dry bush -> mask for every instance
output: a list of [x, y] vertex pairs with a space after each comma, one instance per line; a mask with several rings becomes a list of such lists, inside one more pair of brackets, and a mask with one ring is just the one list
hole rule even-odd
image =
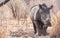
[[26, 4], [25, 1], [21, 0], [11, 0], [10, 4], [11, 2], [10, 6], [11, 5], [10, 9], [11, 7], [12, 13], [14, 18], [19, 19], [27, 17], [26, 15], [27, 15], [29, 9]]
[[50, 37], [53, 38], [60, 38], [60, 11], [58, 11], [58, 12], [54, 14], [54, 17], [52, 14], [52, 22], [51, 20], [52, 24], [52, 29], [50, 33]]

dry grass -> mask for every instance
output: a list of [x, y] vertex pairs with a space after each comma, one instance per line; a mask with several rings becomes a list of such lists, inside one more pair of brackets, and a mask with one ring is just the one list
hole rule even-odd
[[[54, 15], [56, 16], [51, 18], [53, 18], [52, 23], [53, 27], [52, 25], [51, 33], [49, 34], [51, 34], [51, 38], [59, 38], [60, 36], [59, 37], [60, 33], [60, 11], [59, 11]], [[54, 20], [54, 21], [53, 22], [53, 20]]]

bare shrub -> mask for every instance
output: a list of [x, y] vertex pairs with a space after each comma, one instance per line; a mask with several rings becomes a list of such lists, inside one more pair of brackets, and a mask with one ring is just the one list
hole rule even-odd
[[52, 16], [52, 27], [53, 27], [51, 31], [50, 36], [52, 38], [60, 38], [60, 12], [59, 10], [56, 14], [55, 12], [55, 17]]

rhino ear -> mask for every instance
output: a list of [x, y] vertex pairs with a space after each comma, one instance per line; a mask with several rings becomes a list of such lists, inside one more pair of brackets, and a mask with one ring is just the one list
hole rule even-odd
[[53, 5], [52, 5], [48, 8], [49, 10], [53, 8]]
[[39, 4], [39, 8], [42, 8], [42, 5]]

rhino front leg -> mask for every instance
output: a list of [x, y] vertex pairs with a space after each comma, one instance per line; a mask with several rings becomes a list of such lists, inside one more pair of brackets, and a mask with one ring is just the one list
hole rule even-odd
[[40, 37], [42, 32], [43, 27], [43, 23], [41, 21], [37, 20], [34, 21], [36, 28], [37, 33]]

